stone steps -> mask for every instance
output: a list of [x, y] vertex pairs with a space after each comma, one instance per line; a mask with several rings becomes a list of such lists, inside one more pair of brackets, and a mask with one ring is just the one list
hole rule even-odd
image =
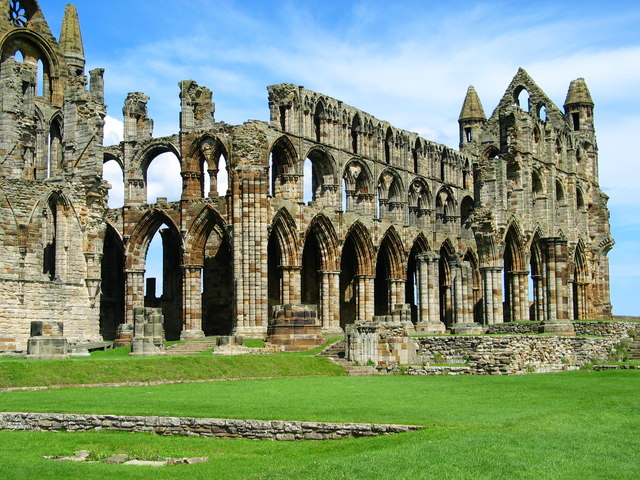
[[345, 354], [346, 342], [345, 340], [340, 340], [330, 345], [316, 356], [323, 357], [327, 357], [344, 358]]
[[635, 340], [629, 345], [628, 349], [629, 353], [629, 359], [632, 360], [640, 360], [640, 340]]
[[165, 352], [168, 355], [172, 356], [193, 355], [215, 348], [217, 345], [217, 339], [206, 340], [190, 340], [186, 341], [166, 347]]

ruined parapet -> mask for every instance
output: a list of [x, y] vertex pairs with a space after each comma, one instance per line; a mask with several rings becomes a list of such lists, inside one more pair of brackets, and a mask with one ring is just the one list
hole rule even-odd
[[63, 322], [45, 321], [32, 321], [30, 335], [27, 346], [27, 359], [61, 359], [68, 358], [68, 344], [67, 340], [63, 335]]
[[180, 88], [181, 110], [181, 118], [180, 128], [182, 132], [204, 131], [213, 129], [215, 106], [211, 89], [198, 85], [194, 80], [184, 80], [179, 83]]
[[147, 104], [149, 100], [148, 96], [141, 92], [130, 92], [127, 97], [123, 108], [124, 126], [124, 141], [126, 142], [147, 140], [152, 137], [153, 127], [153, 120], [148, 117]]
[[318, 346], [324, 344], [324, 339], [322, 332], [321, 324], [317, 316], [317, 305], [294, 305], [288, 304], [284, 305], [275, 306], [273, 310], [273, 317], [268, 329], [268, 334], [267, 341], [273, 345], [280, 346], [283, 351], [298, 351], [307, 350]]
[[132, 342], [132, 350], [130, 355], [135, 356], [158, 355], [164, 354], [164, 340], [163, 323], [164, 319], [161, 308], [136, 308], [134, 311], [134, 334]]

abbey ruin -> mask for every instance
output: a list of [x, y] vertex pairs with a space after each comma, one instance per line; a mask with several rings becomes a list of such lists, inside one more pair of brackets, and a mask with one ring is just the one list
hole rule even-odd
[[[558, 108], [522, 69], [517, 72], [495, 110], [487, 117], [474, 87], [469, 87], [459, 116], [460, 150], [455, 150], [400, 129], [333, 98], [288, 83], [267, 87], [270, 122], [252, 121], [233, 126], [215, 120], [212, 91], [187, 79], [175, 91], [181, 98], [180, 130], [173, 136], [155, 138], [145, 93], [131, 92], [124, 101], [124, 141], [115, 146], [102, 146], [105, 115], [103, 69], [87, 72], [77, 10], [68, 4], [59, 38], [53, 36], [36, 0], [5, 0], [0, 5], [0, 351], [26, 351], [32, 320], [64, 322], [64, 335], [72, 344], [105, 340], [131, 341], [135, 308], [162, 308], [166, 339], [188, 339], [214, 335], [267, 338], [271, 320], [289, 308], [316, 317], [324, 334], [342, 334], [348, 325], [381, 318], [394, 319], [421, 334], [481, 332], [495, 323], [538, 320], [544, 332], [566, 333], [573, 319], [611, 318], [607, 253], [612, 247], [606, 196], [598, 186], [598, 154], [594, 126], [594, 104], [584, 79], [571, 81], [563, 108]], [[147, 201], [147, 170], [158, 154], [173, 152], [180, 161], [182, 193], [180, 201]], [[147, 248], [158, 230], [164, 246], [162, 295], [154, 295], [153, 280], [144, 285]], [[103, 163], [114, 159], [122, 169], [125, 187], [123, 208], [111, 209], [107, 205], [109, 186], [103, 178]], [[228, 190], [218, 189], [220, 175], [228, 175]], [[311, 185], [312, 201], [303, 201], [304, 185]], [[304, 162], [311, 165], [311, 179], [304, 177]]]

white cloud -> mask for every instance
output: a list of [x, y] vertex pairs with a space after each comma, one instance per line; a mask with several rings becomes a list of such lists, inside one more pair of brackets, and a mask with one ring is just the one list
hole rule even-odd
[[123, 131], [124, 129], [123, 122], [108, 115], [105, 118], [104, 135], [104, 139], [103, 144], [106, 146], [116, 145], [120, 143], [123, 139]]

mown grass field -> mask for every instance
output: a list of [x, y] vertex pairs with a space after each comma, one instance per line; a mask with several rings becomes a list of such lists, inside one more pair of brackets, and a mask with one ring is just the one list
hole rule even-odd
[[[326, 479], [640, 479], [640, 371], [577, 372], [501, 377], [411, 377], [407, 376], [286, 378], [139, 387], [73, 389], [0, 393], [0, 411], [34, 411], [122, 413], [126, 414], [405, 423], [425, 425], [422, 431], [386, 437], [317, 442], [270, 442], [192, 438], [171, 438], [110, 432], [70, 433], [0, 432], [0, 478], [123, 478]], [[99, 464], [76, 464], [43, 460], [42, 455], [67, 455], [84, 448], [99, 456], [122, 453], [147, 458], [158, 456], [209, 456], [212, 460], [203, 464], [157, 468]]]
[[129, 357], [130, 347], [123, 347], [114, 350], [94, 352], [90, 357], [79, 357], [66, 360], [26, 360], [22, 358], [3, 357], [0, 361], [0, 388], [31, 386], [72, 385], [105, 383], [174, 381], [268, 377], [328, 375], [341, 375], [344, 370], [327, 359], [310, 356], [320, 350], [309, 351], [304, 355], [300, 353], [286, 353], [270, 355], [212, 356], [211, 352], [190, 356]]

